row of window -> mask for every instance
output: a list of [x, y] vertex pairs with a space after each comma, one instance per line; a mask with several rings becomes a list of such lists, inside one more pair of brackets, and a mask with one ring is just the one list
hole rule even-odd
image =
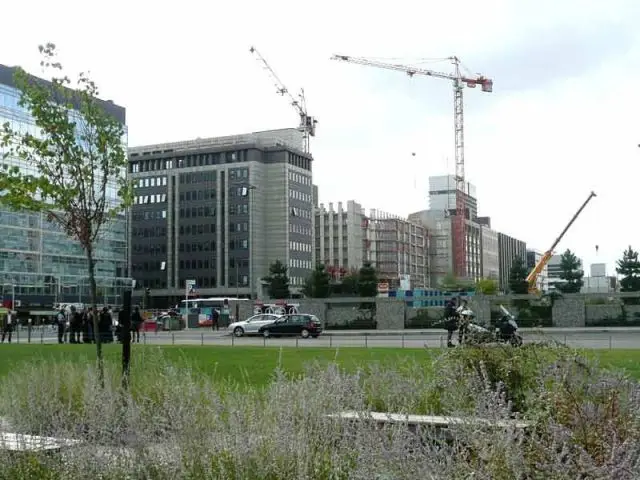
[[289, 171], [289, 172], [288, 176], [290, 181], [299, 183], [305, 185], [311, 186], [312, 184], [311, 177], [297, 173], [298, 172]]
[[245, 215], [249, 214], [249, 205], [245, 203], [246, 204], [237, 204], [229, 205], [228, 209], [229, 215]]
[[289, 245], [289, 249], [290, 251], [311, 252], [312, 250], [312, 245], [310, 244], [305, 243], [301, 242], [291, 241]]
[[167, 219], [167, 210], [158, 210], [156, 211], [132, 211], [132, 220], [135, 221], [150, 220]]
[[132, 244], [132, 252], [134, 255], [139, 254], [137, 255], [144, 254], [153, 254], [151, 255], [160, 254], [166, 254], [167, 249], [166, 244], [162, 243], [163, 244]]
[[[182, 269], [194, 269], [192, 270], [201, 269], [215, 269], [217, 261], [215, 257], [209, 259], [208, 258], [202, 259], [188, 259], [179, 261], [179, 267], [182, 271]], [[249, 268], [249, 260], [244, 258], [240, 259], [236, 259], [232, 256], [229, 260], [228, 265], [229, 268]]]
[[180, 208], [179, 213], [179, 217], [182, 218], [211, 217], [216, 217], [216, 207], [204, 206], [199, 206], [201, 207]]
[[143, 195], [134, 197], [134, 204], [138, 204], [140, 205], [144, 204], [163, 203], [167, 202], [167, 194], [154, 194], [150, 195]]
[[133, 184], [134, 188], [154, 187], [157, 186], [167, 186], [167, 177], [165, 176], [163, 177], [152, 177], [142, 178], [135, 180]]
[[184, 192], [180, 192], [179, 197], [179, 201], [193, 201], [212, 200], [216, 199], [216, 189], [206, 189], [208, 190], [188, 191]]
[[302, 208], [296, 207], [292, 207], [290, 212], [292, 217], [293, 216], [303, 218], [311, 219], [312, 214], [311, 210], [309, 210]]
[[306, 260], [290, 258], [289, 261], [289, 267], [291, 268], [310, 269], [312, 268], [311, 263], [312, 265], [312, 260]]
[[309, 194], [296, 190], [290, 189], [289, 192], [289, 197], [295, 199], [310, 203], [312, 202], [312, 196]]
[[[248, 155], [246, 150], [235, 152], [226, 152], [212, 153], [196, 154], [178, 157], [174, 159], [149, 159], [132, 161], [130, 165], [130, 171], [133, 173], [149, 171], [164, 170], [176, 168], [186, 168], [190, 167], [231, 163], [239, 161], [243, 162], [247, 160]], [[139, 154], [133, 154], [130, 158], [135, 158]]]
[[231, 169], [228, 171], [228, 175], [230, 180], [248, 180], [249, 176], [249, 169], [245, 168], [240, 168], [242, 169]]
[[154, 227], [132, 227], [132, 237], [142, 237], [146, 238], [153, 237], [162, 237], [166, 236], [166, 227], [158, 226]]
[[182, 184], [205, 183], [212, 183], [216, 182], [217, 178], [217, 170], [209, 170], [211, 171], [197, 172], [185, 173], [179, 175], [179, 183]]
[[289, 229], [291, 233], [296, 233], [304, 235], [311, 236], [312, 234], [311, 227], [304, 225], [290, 223], [289, 227], [291, 227]]
[[212, 241], [197, 242], [187, 243], [179, 243], [179, 251], [188, 253], [193, 252], [201, 252], [205, 251], [205, 252], [209, 251], [216, 252], [216, 241], [212, 240]]
[[182, 236], [184, 234], [189, 235], [202, 234], [215, 233], [217, 228], [215, 222], [210, 224], [185, 225], [180, 225], [179, 232]]

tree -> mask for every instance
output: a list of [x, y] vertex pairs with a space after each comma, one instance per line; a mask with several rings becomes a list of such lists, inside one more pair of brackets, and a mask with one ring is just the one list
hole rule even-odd
[[365, 262], [359, 271], [358, 275], [357, 292], [360, 297], [373, 297], [377, 296], [377, 292], [378, 280], [376, 271], [370, 262]]
[[287, 267], [279, 260], [277, 260], [269, 266], [269, 275], [261, 279], [266, 286], [269, 297], [273, 299], [285, 299], [290, 297], [289, 284], [289, 279], [287, 273]]
[[[50, 43], [39, 47], [42, 67], [51, 73], [50, 83], [37, 80], [20, 68], [16, 68], [15, 83], [21, 94], [20, 105], [28, 111], [33, 119], [37, 132], [15, 131], [7, 121], [0, 130], [0, 144], [4, 149], [3, 164], [0, 170], [0, 203], [13, 209], [44, 213], [53, 228], [58, 228], [80, 244], [86, 256], [92, 306], [96, 306], [98, 301], [95, 273], [95, 246], [105, 228], [132, 204], [133, 194], [131, 186], [126, 177], [127, 159], [124, 126], [102, 108], [97, 85], [84, 73], [79, 74], [74, 86], [64, 73], [62, 66], [56, 59], [56, 46]], [[99, 374], [103, 377], [103, 363], [100, 336], [95, 335]], [[4, 161], [15, 157], [31, 167], [27, 170]], [[98, 319], [94, 317], [94, 331], [98, 332]], [[119, 201], [111, 198], [113, 189], [117, 194]]]
[[584, 273], [581, 267], [581, 262], [574, 253], [568, 249], [561, 255], [560, 264], [560, 278], [565, 281], [558, 284], [558, 289], [563, 293], [579, 293], [584, 283], [583, 280]]
[[343, 277], [340, 286], [340, 290], [343, 295], [351, 295], [353, 296], [358, 295], [359, 287], [359, 271], [353, 271]]
[[447, 273], [442, 279], [439, 284], [441, 290], [448, 292], [466, 292], [473, 289], [475, 285], [471, 281], [459, 278], [452, 273]]
[[475, 288], [476, 292], [486, 295], [493, 295], [497, 294], [498, 290], [498, 285], [495, 279], [488, 278], [482, 278], [477, 281]]
[[326, 270], [324, 265], [319, 263], [309, 278], [308, 277], [303, 288], [303, 294], [310, 298], [328, 298], [331, 292], [330, 275]]
[[622, 259], [618, 260], [616, 271], [618, 275], [622, 276], [620, 283], [622, 292], [636, 292], [640, 291], [640, 262], [638, 259], [638, 252], [633, 250], [630, 245], [627, 250], [624, 251]]
[[528, 275], [528, 272], [523, 259], [519, 256], [517, 256], [513, 259], [509, 274], [509, 289], [512, 294], [528, 294], [528, 283], [526, 279]]

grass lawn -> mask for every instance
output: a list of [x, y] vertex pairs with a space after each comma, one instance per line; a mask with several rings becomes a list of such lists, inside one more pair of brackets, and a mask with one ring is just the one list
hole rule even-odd
[[[217, 381], [259, 386], [269, 383], [275, 369], [280, 364], [287, 373], [294, 375], [304, 373], [304, 365], [315, 361], [326, 363], [334, 361], [349, 371], [372, 362], [397, 365], [410, 360], [422, 362], [429, 368], [431, 357], [440, 350], [389, 348], [360, 348], [352, 347], [339, 349], [323, 348], [236, 347], [216, 346], [143, 346], [133, 345], [132, 350], [133, 377], [144, 373], [146, 362], [169, 361], [180, 367], [188, 367], [200, 374], [214, 377]], [[17, 364], [33, 360], [87, 362], [95, 360], [95, 346], [89, 345], [4, 345], [0, 346], [0, 377], [5, 375]], [[634, 350], [588, 350], [586, 354], [598, 356], [602, 366], [625, 370], [635, 378], [640, 379], [640, 349]], [[121, 345], [105, 345], [105, 360], [115, 366], [120, 364]]]

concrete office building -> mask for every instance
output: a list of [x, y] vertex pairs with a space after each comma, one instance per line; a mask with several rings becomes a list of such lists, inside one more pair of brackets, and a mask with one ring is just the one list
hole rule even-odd
[[500, 276], [500, 262], [499, 247], [498, 232], [490, 228], [489, 226], [481, 225], [480, 230], [481, 272], [482, 278], [491, 279], [499, 282]]
[[312, 157], [302, 151], [302, 135], [295, 128], [138, 147], [129, 149], [130, 172], [135, 185], [135, 200], [132, 217], [132, 275], [140, 285], [150, 289], [158, 304], [173, 303], [184, 297], [186, 280], [195, 280], [197, 296], [250, 296], [266, 298], [261, 279], [268, 274], [269, 266], [278, 259], [287, 266], [293, 293], [301, 288], [313, 267], [313, 206]]
[[513, 262], [516, 257], [520, 258], [526, 267], [526, 242], [514, 238], [503, 233], [498, 233], [499, 265], [500, 276], [499, 287], [502, 292], [509, 292], [509, 280], [510, 272]]
[[427, 228], [423, 225], [395, 215], [372, 209], [365, 224], [366, 228], [366, 247], [365, 258], [375, 266], [380, 280], [388, 282], [391, 289], [398, 289], [402, 283], [412, 289], [428, 288], [430, 284], [429, 267], [429, 238]]
[[[429, 176], [429, 209], [436, 211], [447, 212], [450, 214], [455, 214], [456, 206], [456, 181], [454, 175], [442, 175], [438, 176]], [[472, 220], [476, 219], [478, 210], [477, 204], [476, 187], [468, 181], [465, 185], [465, 194], [466, 218]]]
[[[45, 214], [12, 211], [0, 206], [0, 286], [5, 304], [13, 297], [23, 306], [50, 306], [57, 302], [89, 302], [88, 265], [84, 251], [78, 242], [70, 238], [56, 225], [48, 222]], [[127, 268], [127, 238], [125, 216], [123, 215], [102, 228], [103, 235], [95, 244], [95, 271], [100, 301], [108, 304], [121, 302], [123, 289], [131, 286]], [[38, 135], [38, 130], [29, 112], [19, 105], [20, 93], [14, 82], [15, 68], [0, 65], [0, 125], [9, 122], [13, 129]], [[125, 109], [109, 101], [99, 102], [100, 107], [124, 125], [126, 121]], [[107, 185], [107, 202], [118, 203], [116, 179], [110, 179]], [[23, 169], [34, 168], [16, 158], [9, 157], [3, 162]], [[78, 122], [82, 121], [80, 114], [72, 109], [69, 114]], [[4, 150], [0, 146], [0, 159]]]
[[[527, 249], [526, 255], [527, 261], [526, 265], [529, 272], [531, 272], [542, 258], [544, 253], [531, 249]], [[538, 276], [537, 282], [537, 286], [538, 290], [545, 293], [548, 289], [549, 282], [548, 265], [545, 265], [541, 272]]]
[[315, 211], [315, 257], [318, 263], [323, 263], [331, 272], [335, 269], [346, 271], [360, 268], [365, 260], [366, 226], [367, 216], [363, 207], [357, 202], [351, 200], [346, 203], [346, 208], [343, 207], [343, 203], [339, 201], [335, 209], [333, 203], [328, 203], [328, 208], [322, 203]]

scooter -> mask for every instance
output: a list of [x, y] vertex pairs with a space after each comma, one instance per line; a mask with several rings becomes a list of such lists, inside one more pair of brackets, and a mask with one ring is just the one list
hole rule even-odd
[[521, 335], [517, 333], [518, 329], [518, 325], [513, 315], [502, 305], [499, 306], [503, 314], [498, 323], [496, 331], [498, 341], [504, 343], [508, 343], [514, 346], [521, 346], [523, 343], [523, 339]]

